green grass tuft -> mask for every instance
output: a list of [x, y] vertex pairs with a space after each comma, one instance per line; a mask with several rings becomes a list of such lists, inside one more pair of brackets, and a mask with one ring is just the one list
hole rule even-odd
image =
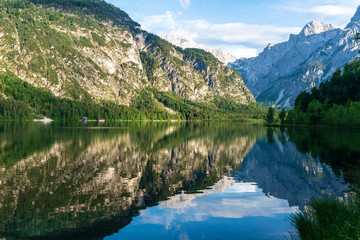
[[351, 239], [360, 239], [360, 200], [359, 196], [360, 192], [359, 189], [356, 193], [352, 193], [348, 199], [344, 201], [329, 196], [321, 199], [314, 199], [310, 202], [309, 206], [305, 211], [297, 213], [291, 216], [290, 221], [293, 226], [296, 227], [296, 232], [292, 234], [292, 239], [311, 240], [322, 240], [326, 239], [328, 240]]

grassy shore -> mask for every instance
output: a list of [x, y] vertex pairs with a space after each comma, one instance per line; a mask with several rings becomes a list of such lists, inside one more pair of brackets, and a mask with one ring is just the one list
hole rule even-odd
[[321, 199], [313, 199], [305, 210], [304, 212], [299, 212], [291, 216], [290, 221], [295, 228], [296, 226], [296, 230], [292, 235], [292, 239], [311, 240], [323, 240], [360, 239], [360, 190], [350, 193], [346, 199], [337, 199], [329, 196]]

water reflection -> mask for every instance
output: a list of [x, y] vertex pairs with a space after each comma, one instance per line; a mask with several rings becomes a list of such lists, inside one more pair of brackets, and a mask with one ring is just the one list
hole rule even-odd
[[290, 213], [294, 212], [299, 209], [295, 207], [291, 208], [286, 200], [281, 200], [265, 196], [262, 190], [254, 183], [238, 183], [234, 180], [230, 178], [224, 178], [216, 184], [211, 190], [207, 190], [197, 194], [181, 194], [171, 198], [167, 201], [161, 202], [159, 206], [153, 207], [142, 211], [140, 216], [135, 218], [130, 224], [113, 236], [106, 238], [107, 240], [116, 239], [208, 239], [284, 239], [290, 226], [286, 223], [286, 216]]
[[154, 205], [181, 190], [194, 191], [205, 188], [215, 183], [226, 174], [239, 168], [245, 155], [251, 148], [260, 133], [253, 126], [239, 127], [235, 124], [178, 124], [173, 125], [157, 123], [125, 123], [116, 126], [97, 128], [87, 127], [25, 125], [27, 126], [4, 126], [1, 137], [2, 141], [2, 165], [0, 192], [2, 196], [0, 200], [0, 228], [2, 232], [18, 237], [42, 237], [49, 238], [63, 236], [70, 238], [96, 239], [112, 233], [131, 222], [132, 217], [138, 215], [138, 210]]
[[295, 144], [298, 151], [305, 154], [310, 154], [313, 158], [317, 158], [331, 166], [333, 171], [338, 175], [344, 175], [346, 181], [352, 183], [360, 183], [360, 129], [342, 129], [338, 128], [334, 129], [328, 129], [313, 129], [309, 130], [295, 129], [289, 129], [286, 131], [291, 141]]
[[[329, 158], [327, 152], [343, 154], [354, 163], [360, 151], [352, 144], [349, 149], [343, 144], [336, 145], [328, 132], [321, 132], [314, 136], [311, 130], [287, 130], [267, 129], [260, 126], [233, 122], [169, 123], [134, 122], [130, 123], [73, 125], [11, 124], [0, 125], [0, 236], [9, 239], [49, 239], [53, 238], [70, 239], [99, 239], [107, 236], [111, 239], [137, 239], [143, 236], [149, 239], [217, 239], [232, 239], [241, 233], [243, 239], [282, 239], [289, 226], [285, 219], [289, 213], [303, 208], [310, 198], [330, 193], [340, 196], [350, 187], [344, 183], [343, 168], [347, 180], [351, 172], [338, 158]], [[353, 132], [352, 139], [360, 136]], [[331, 135], [336, 137], [339, 133]]]
[[[312, 130], [297, 129], [297, 130], [292, 129], [287, 131], [281, 130], [267, 134], [267, 139], [259, 139], [246, 157], [240, 170], [232, 175], [237, 181], [256, 182], [263, 191], [269, 196], [288, 200], [290, 206], [299, 206], [302, 210], [310, 199], [329, 194], [342, 197], [345, 191], [349, 191], [349, 185], [345, 183], [343, 174], [335, 174], [331, 166], [312, 153], [307, 151], [299, 152], [293, 138]], [[301, 142], [311, 141], [310, 138], [306, 138]]]

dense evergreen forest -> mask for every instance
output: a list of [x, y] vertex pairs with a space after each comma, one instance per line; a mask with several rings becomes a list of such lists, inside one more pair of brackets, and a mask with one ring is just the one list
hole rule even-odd
[[146, 89], [141, 91], [131, 106], [125, 106], [106, 101], [98, 102], [93, 101], [90, 96], [78, 101], [57, 97], [45, 89], [36, 87], [18, 78], [11, 72], [0, 74], [0, 109], [1, 119], [6, 120], [22, 120], [46, 117], [56, 120], [78, 120], [82, 117], [86, 116], [90, 119], [104, 118], [108, 120], [187, 120], [236, 119], [247, 119], [262, 118], [264, 114], [264, 109], [260, 104], [245, 105], [239, 104], [221, 97], [216, 97], [213, 101], [208, 103], [194, 102], [180, 97], [173, 93], [165, 92], [161, 92], [151, 88]]
[[357, 59], [346, 65], [342, 71], [339, 69], [335, 72], [329, 81], [321, 83], [319, 87], [314, 87], [310, 93], [305, 91], [298, 95], [296, 100], [294, 109], [289, 110], [283, 123], [293, 125], [360, 125], [360, 60]]

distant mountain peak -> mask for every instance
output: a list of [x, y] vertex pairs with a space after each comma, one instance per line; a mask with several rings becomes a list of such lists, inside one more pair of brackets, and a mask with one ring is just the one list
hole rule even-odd
[[359, 56], [360, 44], [354, 40], [354, 34], [360, 32], [360, 6], [351, 21], [351, 26], [344, 29], [331, 24], [314, 21], [307, 23], [299, 35], [290, 35], [289, 41], [279, 43], [274, 46], [270, 44], [256, 57], [249, 59], [240, 59], [230, 65], [241, 73], [245, 82], [258, 101], [268, 102], [272, 102], [279, 106], [291, 107], [299, 93], [304, 90], [310, 91], [312, 87], [317, 86], [322, 82], [327, 81], [337, 69], [342, 68], [352, 60]]
[[360, 20], [360, 6], [359, 6], [355, 14], [348, 25], [347, 24], [346, 28], [350, 28], [352, 26], [356, 24], [359, 24]]
[[202, 48], [207, 48], [206, 46], [201, 44], [197, 44], [196, 42], [189, 38], [187, 38], [183, 36], [178, 35], [178, 34], [171, 33], [167, 35], [162, 37], [164, 39], [179, 47], [184, 48], [199, 48], [204, 49]]
[[315, 21], [310, 21], [312, 22], [307, 23], [303, 29], [300, 34], [301, 35], [307, 36], [317, 34], [328, 31], [338, 28], [338, 27], [332, 25], [332, 24]]
[[213, 49], [205, 45], [196, 43], [195, 41], [189, 38], [184, 37], [177, 34], [168, 34], [162, 38], [175, 45], [184, 49], [189, 48], [195, 48], [204, 50], [212, 54], [220, 61], [226, 65], [227, 64], [236, 60], [236, 58], [229, 53], [221, 49]]

